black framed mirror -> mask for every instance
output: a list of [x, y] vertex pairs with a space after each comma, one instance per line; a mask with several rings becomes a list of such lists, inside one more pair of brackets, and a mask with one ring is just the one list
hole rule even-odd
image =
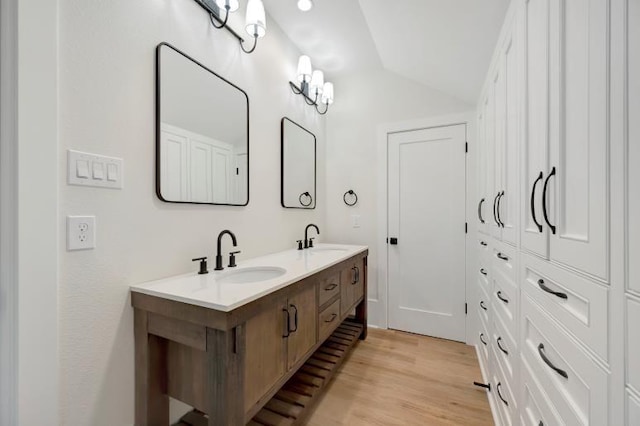
[[245, 206], [249, 200], [249, 106], [247, 94], [241, 89], [168, 43], [160, 43], [156, 50], [156, 194], [164, 202]]
[[314, 134], [285, 116], [281, 121], [281, 203], [284, 208], [315, 209], [316, 205], [316, 139]]

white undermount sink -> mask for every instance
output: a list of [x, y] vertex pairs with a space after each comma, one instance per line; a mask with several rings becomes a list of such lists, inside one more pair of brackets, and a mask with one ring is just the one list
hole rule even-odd
[[216, 281], [222, 284], [244, 284], [264, 281], [280, 277], [286, 273], [286, 269], [278, 267], [247, 267], [237, 270], [228, 272], [220, 276]]

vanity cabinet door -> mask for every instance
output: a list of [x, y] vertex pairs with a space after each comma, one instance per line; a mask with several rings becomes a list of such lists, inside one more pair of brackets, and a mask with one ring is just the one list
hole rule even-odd
[[290, 329], [292, 330], [288, 339], [288, 359], [287, 370], [290, 370], [302, 358], [306, 355], [317, 342], [317, 331], [318, 311], [316, 291], [316, 282], [309, 282], [301, 291], [289, 299], [288, 304], [290, 315]]
[[343, 318], [349, 315], [355, 304], [364, 295], [364, 276], [365, 272], [364, 259], [358, 259], [342, 270], [340, 279], [341, 283], [341, 307], [340, 311]]
[[245, 370], [245, 412], [252, 408], [258, 401], [286, 372], [287, 362], [288, 325], [287, 320], [287, 299], [283, 298], [262, 310], [246, 322], [246, 347]]

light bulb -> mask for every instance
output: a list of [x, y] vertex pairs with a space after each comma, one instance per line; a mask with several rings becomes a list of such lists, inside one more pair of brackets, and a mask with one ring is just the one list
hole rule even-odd
[[298, 82], [307, 82], [311, 79], [312, 71], [311, 61], [309, 57], [310, 56], [302, 55], [299, 59], [297, 71], [297, 78]]
[[322, 92], [323, 87], [324, 83], [324, 76], [322, 70], [313, 70], [310, 86], [310, 94], [315, 97], [317, 93], [318, 97]]
[[239, 7], [239, 1], [237, 0], [216, 0], [216, 4], [220, 10], [221, 12], [225, 10], [228, 5], [229, 7], [229, 12], [235, 12]]
[[313, 6], [313, 4], [312, 0], [298, 0], [297, 5], [300, 10], [305, 12], [310, 10]]
[[334, 99], [334, 88], [332, 83], [328, 82], [326, 82], [323, 87], [322, 94], [322, 103], [327, 105], [331, 105], [333, 103]]
[[253, 37], [263, 38], [266, 33], [266, 22], [264, 5], [261, 0], [249, 0], [247, 5], [246, 18], [246, 32]]

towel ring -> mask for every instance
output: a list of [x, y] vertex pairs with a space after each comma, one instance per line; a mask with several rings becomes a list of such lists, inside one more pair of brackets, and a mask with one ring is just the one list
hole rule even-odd
[[[343, 200], [346, 205], [348, 206], [352, 206], [356, 205], [358, 201], [358, 197], [356, 193], [352, 190], [348, 190], [343, 196]], [[354, 198], [352, 202], [347, 201], [347, 197], [348, 195]]]
[[[305, 192], [301, 194], [300, 193], [299, 200], [300, 204], [305, 207], [307, 207], [311, 205], [313, 201], [313, 198], [309, 192]], [[304, 197], [307, 197], [309, 200], [310, 201], [306, 204], [302, 201]]]

